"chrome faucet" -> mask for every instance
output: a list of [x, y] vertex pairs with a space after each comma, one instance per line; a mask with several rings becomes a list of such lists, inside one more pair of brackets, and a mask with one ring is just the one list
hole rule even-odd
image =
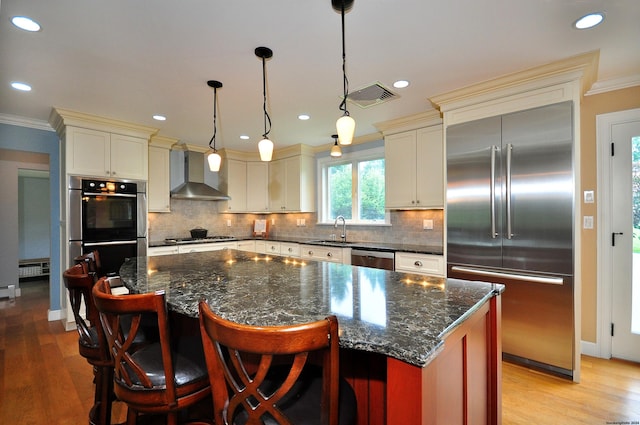
[[337, 228], [339, 219], [340, 220], [342, 220], [342, 234], [340, 235], [342, 242], [346, 242], [346, 221], [344, 217], [345, 216], [340, 215], [336, 217], [334, 224], [334, 228]]

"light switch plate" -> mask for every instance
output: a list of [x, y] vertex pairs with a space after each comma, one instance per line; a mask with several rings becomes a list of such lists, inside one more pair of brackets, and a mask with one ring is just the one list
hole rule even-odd
[[424, 221], [423, 219], [423, 229], [426, 230], [433, 230], [433, 220], [429, 219], [425, 219]]
[[592, 190], [585, 190], [584, 193], [584, 203], [594, 203], [594, 191]]
[[584, 216], [583, 219], [583, 228], [586, 229], [593, 229], [594, 225], [593, 218], [593, 216]]

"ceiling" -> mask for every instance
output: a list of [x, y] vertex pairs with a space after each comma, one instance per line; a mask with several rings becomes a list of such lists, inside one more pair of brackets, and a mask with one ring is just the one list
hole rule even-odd
[[[0, 115], [47, 121], [53, 106], [159, 128], [159, 134], [206, 147], [213, 132], [213, 90], [205, 83], [213, 79], [224, 83], [218, 91], [218, 127], [217, 146], [253, 152], [264, 131], [262, 104], [262, 62], [253, 52], [258, 45], [273, 49], [273, 57], [266, 62], [268, 108], [272, 121], [271, 137], [277, 149], [292, 144], [331, 145], [342, 94], [340, 13], [333, 11], [330, 0], [226, 0], [151, 1], [3, 0], [0, 6]], [[350, 92], [378, 82], [398, 95], [396, 99], [364, 109], [348, 102], [349, 111], [356, 121], [356, 136], [364, 139], [377, 132], [373, 124], [432, 110], [429, 98], [461, 87], [594, 50], [600, 50], [598, 85], [640, 84], [640, 0], [355, 0], [352, 10], [345, 16], [347, 69]], [[572, 23], [581, 16], [592, 11], [605, 11], [606, 20], [591, 30], [573, 30]], [[30, 33], [15, 28], [9, 20], [16, 15], [28, 15], [42, 25], [40, 32]], [[11, 89], [11, 81], [24, 81], [34, 88], [28, 93]], [[391, 84], [398, 79], [410, 80], [410, 87], [395, 90]], [[154, 114], [166, 115], [166, 122], [152, 120]], [[311, 115], [305, 122], [296, 117], [303, 113]], [[250, 135], [250, 140], [240, 140], [240, 134]]]

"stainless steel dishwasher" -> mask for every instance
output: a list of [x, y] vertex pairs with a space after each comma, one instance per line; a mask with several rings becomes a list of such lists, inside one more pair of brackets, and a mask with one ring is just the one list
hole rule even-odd
[[356, 266], [361, 266], [389, 270], [393, 271], [394, 269], [395, 252], [380, 251], [357, 249], [352, 249], [351, 254], [351, 265]]

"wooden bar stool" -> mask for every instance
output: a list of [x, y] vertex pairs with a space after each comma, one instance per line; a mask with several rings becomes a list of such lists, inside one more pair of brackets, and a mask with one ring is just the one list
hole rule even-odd
[[[68, 290], [70, 302], [79, 336], [79, 353], [93, 366], [95, 386], [94, 405], [90, 411], [89, 420], [90, 424], [105, 425], [110, 424], [111, 410], [113, 399], [113, 362], [109, 354], [105, 338], [91, 292], [95, 283], [93, 275], [89, 274], [88, 266], [85, 262], [81, 262], [63, 272], [63, 278], [65, 286]], [[81, 308], [84, 303], [86, 321], [81, 314]]]
[[[217, 424], [316, 425], [342, 425], [356, 423], [357, 407], [354, 391], [347, 382], [339, 377], [338, 320], [334, 315], [315, 322], [290, 326], [250, 326], [230, 322], [214, 314], [205, 302], [201, 301], [199, 306], [200, 326], [212, 391], [214, 420]], [[320, 362], [317, 366], [310, 360], [317, 357]]]
[[[117, 398], [128, 406], [127, 425], [135, 425], [139, 414], [159, 414], [166, 415], [168, 425], [178, 424], [178, 413], [211, 395], [201, 340], [199, 334], [189, 337], [172, 337], [169, 327], [168, 314], [164, 292], [143, 294], [113, 295], [107, 279], [103, 277], [93, 287], [94, 302], [99, 312], [100, 320], [107, 340], [109, 351], [114, 361], [114, 390]], [[150, 315], [155, 318], [159, 338], [157, 342], [148, 342], [140, 346], [135, 343], [137, 335], [142, 327], [143, 315]]]

